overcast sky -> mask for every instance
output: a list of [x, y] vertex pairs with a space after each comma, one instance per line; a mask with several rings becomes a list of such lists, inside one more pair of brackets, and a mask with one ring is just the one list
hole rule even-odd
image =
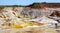
[[31, 4], [35, 2], [54, 2], [58, 3], [59, 2], [60, 4], [60, 0], [0, 0], [0, 5], [27, 5]]

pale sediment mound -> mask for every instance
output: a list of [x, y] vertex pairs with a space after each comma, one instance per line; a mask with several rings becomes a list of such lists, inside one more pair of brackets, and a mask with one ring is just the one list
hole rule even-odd
[[57, 33], [55, 30], [47, 27], [28, 27], [30, 28], [26, 28], [16, 29], [11, 29], [1, 30], [1, 32], [0, 33]]

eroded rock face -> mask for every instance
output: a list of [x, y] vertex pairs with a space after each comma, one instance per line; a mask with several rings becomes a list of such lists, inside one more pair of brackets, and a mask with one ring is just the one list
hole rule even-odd
[[17, 17], [21, 15], [23, 15], [25, 18], [25, 16], [29, 16], [33, 18], [41, 17], [44, 16], [48, 16], [52, 14], [54, 10], [60, 11], [59, 10], [60, 8], [56, 8], [55, 10], [55, 8], [51, 8], [39, 9], [35, 9], [28, 7], [6, 7], [2, 9], [0, 13], [0, 17], [6, 18], [7, 17], [12, 18]]
[[60, 17], [60, 11], [55, 10], [50, 16], [56, 17]]
[[15, 14], [15, 13], [19, 13], [21, 8], [22, 11], [22, 8], [17, 7], [13, 8], [15, 7], [5, 7], [5, 8], [0, 11], [2, 11], [0, 16], [4, 16], [5, 18], [8, 17], [12, 18], [16, 17]]

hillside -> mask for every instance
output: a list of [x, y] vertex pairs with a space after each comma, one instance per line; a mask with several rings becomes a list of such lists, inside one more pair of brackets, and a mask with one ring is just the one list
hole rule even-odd
[[[7, 17], [11, 17], [9, 14], [11, 14], [13, 16], [13, 15], [16, 16], [16, 15], [14, 15], [16, 11], [16, 13], [19, 13], [20, 16], [20, 13], [21, 13], [21, 15], [24, 15], [24, 18], [25, 16], [29, 16], [33, 18], [42, 17], [42, 16], [49, 16], [51, 13], [53, 13], [54, 11], [60, 11], [60, 3], [45, 3], [44, 1], [43, 3], [34, 3], [26, 6], [21, 6], [21, 5], [10, 5], [10, 6], [8, 6], [6, 5], [6, 6], [0, 6], [0, 13], [2, 13], [3, 14], [4, 11], [4, 15], [3, 16], [6, 17], [7, 16]], [[6, 14], [7, 11], [9, 14]], [[2, 17], [2, 15], [0, 15]], [[19, 17], [18, 15], [17, 17]], [[10, 12], [12, 12], [10, 13]], [[13, 13], [14, 12], [14, 13]], [[12, 13], [12, 14], [11, 13]], [[6, 14], [6, 15], [5, 14]]]

